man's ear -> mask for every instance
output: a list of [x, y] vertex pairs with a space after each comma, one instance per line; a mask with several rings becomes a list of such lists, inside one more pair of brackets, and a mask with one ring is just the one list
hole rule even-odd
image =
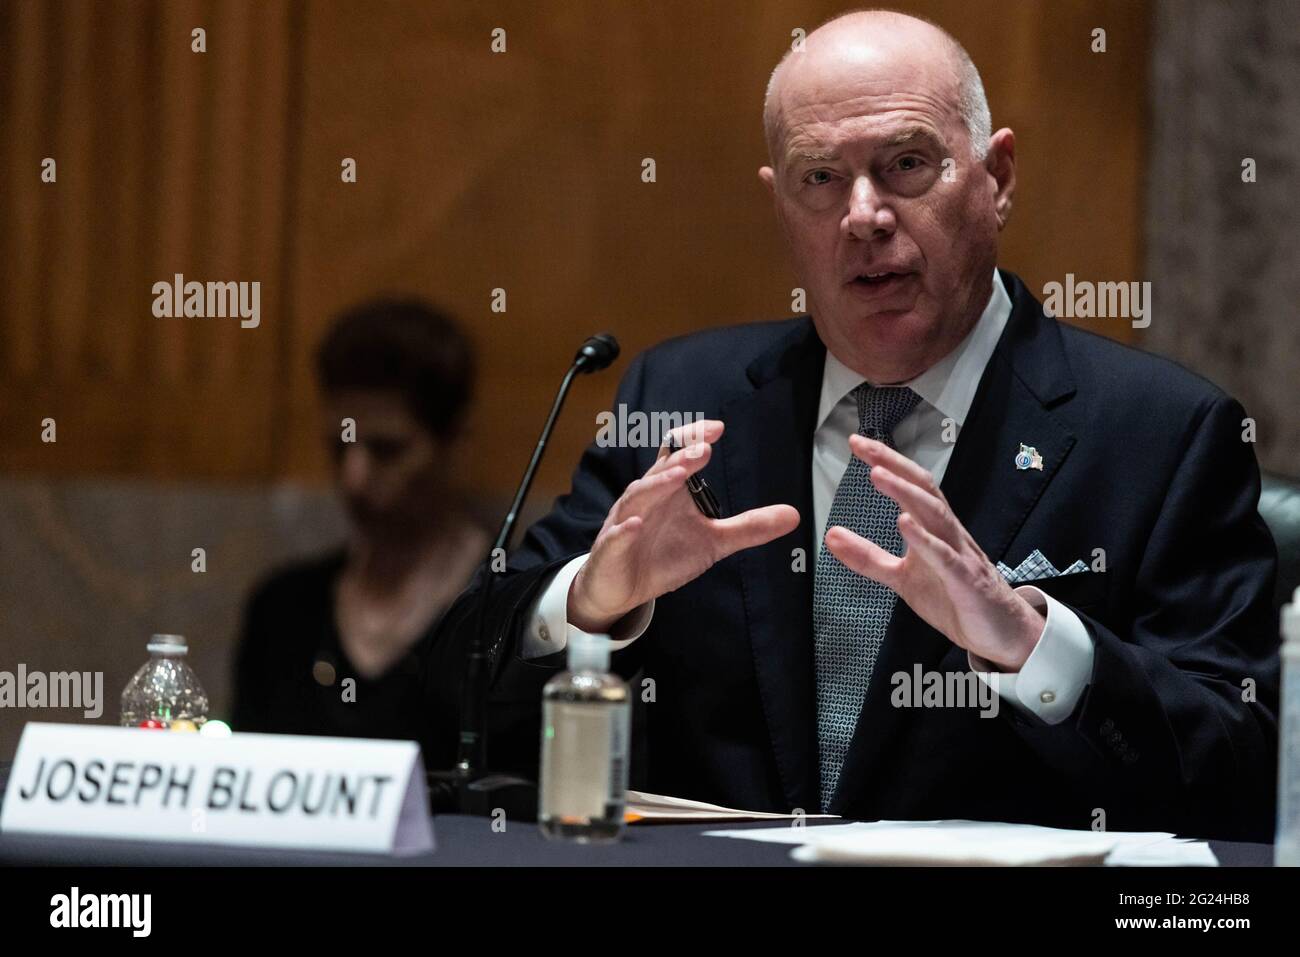
[[775, 174], [773, 168], [769, 166], [764, 166], [759, 169], [758, 174], [760, 179], [768, 189], [770, 195], [774, 195], [775, 183]]
[[992, 178], [995, 190], [994, 197], [994, 204], [1000, 230], [1006, 226], [1012, 209], [1016, 184], [1015, 141], [1014, 133], [1008, 128], [1002, 128], [990, 137], [988, 152], [984, 163], [986, 170]]

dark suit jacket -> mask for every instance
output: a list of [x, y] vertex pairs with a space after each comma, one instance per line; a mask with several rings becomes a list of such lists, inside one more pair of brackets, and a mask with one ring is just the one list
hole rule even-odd
[[[1260, 482], [1252, 447], [1241, 440], [1243, 408], [1216, 387], [1170, 362], [1054, 321], [1015, 276], [1002, 272], [1014, 310], [984, 374], [941, 485], [947, 499], [989, 559], [1015, 565], [1037, 547], [1059, 568], [1104, 548], [1105, 569], [1034, 583], [1076, 611], [1096, 643], [1090, 686], [1067, 721], [1051, 727], [1004, 701], [994, 720], [972, 708], [906, 709], [890, 705], [890, 676], [899, 671], [969, 671], [965, 653], [898, 601], [862, 710], [831, 811], [860, 819], [985, 819], [1088, 828], [1101, 810], [1108, 830], [1165, 829], [1202, 837], [1272, 839], [1276, 755], [1277, 625], [1269, 609], [1277, 552], [1256, 508]], [[816, 811], [818, 773], [814, 676], [811, 449], [826, 350], [809, 318], [709, 330], [663, 343], [632, 362], [615, 400], [633, 410], [701, 413], [726, 421], [726, 431], [704, 473], [728, 515], [775, 502], [794, 505], [803, 521], [789, 537], [732, 556], [684, 587], [659, 599], [649, 631], [615, 658], [617, 671], [655, 682], [638, 727], [645, 747], [636, 780], [650, 790], [748, 809]], [[653, 463], [655, 448], [603, 448], [592, 445], [579, 463], [570, 491], [531, 529], [497, 585], [488, 622], [500, 661], [504, 708], [516, 708], [520, 738], [504, 747], [519, 756], [536, 750], [536, 696], [541, 678], [563, 666], [562, 655], [526, 665], [516, 655], [527, 609], [550, 572], [591, 545], [612, 502]], [[1012, 462], [1021, 442], [1038, 448], [1043, 470], [1016, 470]], [[795, 571], [794, 549], [804, 549], [806, 571]], [[450, 620], [464, 619], [473, 589]]]

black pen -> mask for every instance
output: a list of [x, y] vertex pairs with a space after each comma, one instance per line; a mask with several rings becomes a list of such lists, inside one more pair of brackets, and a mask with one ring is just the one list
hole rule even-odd
[[[719, 519], [723, 516], [720, 506], [715, 496], [712, 492], [707, 482], [696, 474], [691, 474], [686, 480], [686, 487], [693, 501], [701, 513], [706, 517], [712, 519]], [[668, 441], [670, 453], [678, 451], [683, 447], [674, 435], [670, 435]]]

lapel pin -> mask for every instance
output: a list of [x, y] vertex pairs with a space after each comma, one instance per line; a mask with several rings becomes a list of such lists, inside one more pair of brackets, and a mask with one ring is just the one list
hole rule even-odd
[[1043, 460], [1041, 454], [1033, 447], [1021, 443], [1019, 451], [1015, 457], [1015, 466], [1017, 470], [1035, 469], [1041, 471], [1043, 467]]

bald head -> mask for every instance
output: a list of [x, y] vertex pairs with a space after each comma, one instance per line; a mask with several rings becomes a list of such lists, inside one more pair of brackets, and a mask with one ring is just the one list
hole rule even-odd
[[887, 11], [862, 11], [838, 17], [811, 32], [800, 49], [786, 56], [773, 74], [764, 113], [771, 163], [757, 172], [770, 193], [817, 331], [830, 353], [874, 384], [906, 382], [950, 353], [973, 327], [991, 296], [999, 233], [1008, 221], [1015, 189], [1015, 137], [1009, 128], [993, 132], [978, 72], [961, 46], [940, 28], [917, 18]]
[[965, 49], [953, 37], [932, 23], [906, 14], [884, 10], [867, 10], [844, 14], [824, 23], [807, 36], [801, 50], [789, 50], [771, 74], [764, 103], [764, 129], [772, 165], [780, 165], [788, 110], [825, 95], [828, 88], [868, 75], [887, 76], [900, 85], [916, 82], [926, 83], [960, 118], [970, 140], [971, 153], [977, 160], [985, 157], [991, 132], [991, 117], [979, 72]]

